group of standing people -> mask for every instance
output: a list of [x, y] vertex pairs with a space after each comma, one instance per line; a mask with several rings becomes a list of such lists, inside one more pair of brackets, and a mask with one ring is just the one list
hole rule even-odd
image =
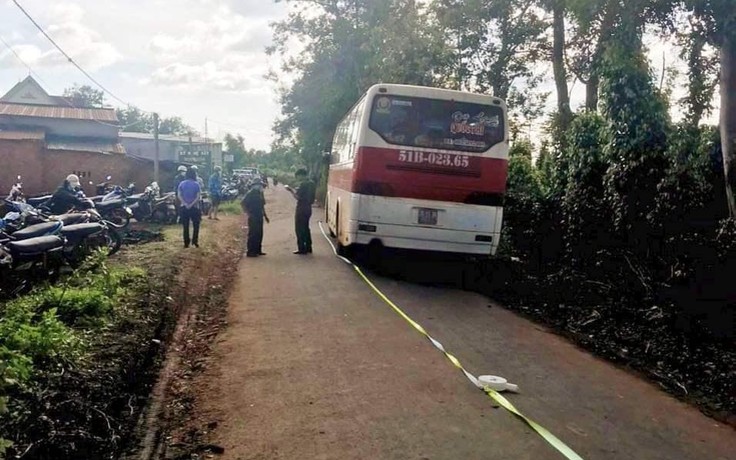
[[[183, 240], [185, 249], [190, 246], [199, 247], [199, 236], [202, 217], [202, 195], [204, 188], [203, 180], [199, 177], [196, 165], [188, 167], [182, 165], [178, 169], [178, 173], [175, 179], [175, 189], [178, 200], [180, 221], [183, 227]], [[251, 182], [241, 202], [241, 206], [247, 215], [248, 231], [246, 257], [257, 257], [266, 255], [262, 247], [264, 222], [271, 223], [266, 211], [263, 179], [257, 178]], [[312, 242], [309, 224], [316, 193], [316, 184], [308, 178], [307, 169], [299, 169], [295, 175], [299, 186], [295, 189], [287, 185], [286, 189], [293, 195], [297, 202], [295, 216], [295, 230], [297, 241], [297, 249], [293, 253], [299, 255], [312, 254]], [[212, 204], [210, 208], [208, 218], [218, 220], [218, 208], [221, 200], [222, 178], [221, 166], [215, 166], [214, 173], [209, 177], [208, 188], [209, 196]], [[193, 230], [190, 235], [190, 223]]]
[[[188, 168], [182, 165], [178, 167], [178, 172], [175, 181], [175, 189], [178, 200], [180, 221], [183, 227], [183, 240], [185, 249], [191, 245], [199, 248], [199, 235], [202, 216], [202, 195], [204, 188], [204, 181], [198, 174], [198, 167], [194, 165]], [[212, 219], [219, 220], [217, 216], [221, 195], [222, 171], [220, 166], [215, 166], [214, 173], [210, 176], [208, 184], [209, 197], [212, 203], [208, 217]], [[190, 238], [190, 222], [193, 230]]]
[[[295, 228], [297, 240], [297, 249], [293, 254], [304, 255], [312, 253], [312, 243], [309, 222], [312, 211], [311, 207], [316, 195], [316, 186], [314, 182], [308, 179], [306, 169], [299, 169], [295, 176], [300, 185], [295, 190], [287, 185], [286, 189], [291, 192], [297, 201], [295, 217]], [[264, 220], [268, 224], [270, 221], [265, 208], [265, 199], [263, 191], [263, 182], [257, 178], [253, 183], [241, 202], [241, 206], [248, 217], [248, 231], [246, 257], [257, 257], [266, 255], [262, 249]]]

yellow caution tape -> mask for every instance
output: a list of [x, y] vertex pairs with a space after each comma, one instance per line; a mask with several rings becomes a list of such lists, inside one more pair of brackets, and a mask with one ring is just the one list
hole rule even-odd
[[[346, 258], [339, 255], [333, 243], [323, 229], [322, 222], [318, 224], [322, 233], [332, 248], [335, 255], [347, 264], [351, 266], [376, 294], [400, 316], [408, 322], [412, 327], [423, 335], [438, 349], [445, 355], [452, 364], [456, 367], [477, 387], [481, 387], [477, 378], [466, 370], [455, 356], [446, 351], [443, 345], [426, 332], [424, 328], [410, 317], [381, 291], [365, 274], [359, 267]], [[570, 460], [584, 460], [579, 455], [547, 429], [522, 414], [511, 402], [498, 392], [484, 385], [481, 389], [499, 405], [523, 421], [535, 431], [553, 447]]]

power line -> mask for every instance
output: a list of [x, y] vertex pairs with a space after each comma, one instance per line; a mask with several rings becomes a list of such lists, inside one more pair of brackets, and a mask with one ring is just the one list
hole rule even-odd
[[[32, 67], [22, 59], [18, 53], [6, 42], [2, 36], [0, 36], [0, 41], [9, 49], [19, 62], [23, 64], [28, 69], [29, 73], [34, 76], [48, 87], [49, 86], [38, 73], [34, 71]], [[111, 123], [107, 123], [97, 120], [91, 120], [104, 126], [117, 127], [123, 130], [129, 127], [137, 125], [147, 121], [143, 119], [126, 125], [116, 125]], [[59, 97], [68, 105], [72, 108], [79, 109], [88, 108], [90, 107], [77, 107], [65, 96]]]
[[90, 74], [74, 61], [72, 57], [67, 54], [46, 32], [20, 4], [17, 0], [12, 0], [13, 2], [33, 24], [56, 48], [61, 53], [66, 57], [68, 61], [84, 74], [86, 77], [114, 99], [120, 102], [126, 106], [132, 105], [118, 97], [95, 79]]

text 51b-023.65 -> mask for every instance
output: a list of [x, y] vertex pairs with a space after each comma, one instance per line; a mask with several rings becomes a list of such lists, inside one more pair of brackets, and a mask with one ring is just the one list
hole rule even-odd
[[470, 160], [468, 155], [463, 155], [415, 151], [400, 150], [398, 156], [398, 161], [408, 163], [424, 164], [462, 168], [468, 168], [470, 165]]

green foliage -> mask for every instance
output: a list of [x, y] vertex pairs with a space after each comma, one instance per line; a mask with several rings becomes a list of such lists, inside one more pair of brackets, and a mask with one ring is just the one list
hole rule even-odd
[[646, 60], [643, 54], [640, 32], [633, 27], [620, 26], [606, 51], [601, 72], [603, 115], [607, 122], [607, 143], [603, 151], [610, 164], [605, 179], [605, 199], [612, 214], [614, 227], [626, 241], [641, 250], [645, 250], [651, 218], [650, 213], [654, 208], [657, 196], [657, 186], [663, 178], [666, 166], [666, 158], [668, 114], [663, 100], [653, 85]]
[[548, 141], [543, 141], [539, 151], [539, 153], [534, 166], [538, 173], [538, 176], [542, 187], [545, 194], [550, 193], [554, 180], [554, 160], [552, 154], [550, 145]]
[[71, 87], [64, 89], [63, 97], [67, 98], [73, 107], [91, 107], [98, 108], [103, 107], [105, 100], [105, 93], [101, 90], [96, 89], [88, 85], [80, 85], [76, 83]]
[[515, 142], [511, 149], [508, 166], [507, 190], [504, 211], [505, 224], [502, 237], [503, 249], [511, 255], [527, 258], [538, 250], [543, 236], [539, 232], [540, 219], [543, 219], [542, 206], [543, 193], [541, 184], [532, 162], [532, 155], [531, 144], [527, 142]]
[[604, 202], [604, 176], [609, 166], [604, 158], [603, 147], [606, 143], [605, 136], [606, 121], [599, 115], [589, 112], [578, 115], [573, 121], [567, 135], [567, 148], [564, 155], [566, 170], [557, 170], [559, 187], [564, 187], [561, 206], [561, 216], [564, 232], [564, 242], [567, 254], [573, 262], [588, 259], [596, 246], [600, 247], [605, 245], [610, 226], [607, 218], [608, 212]]
[[[154, 129], [153, 114], [145, 112], [134, 106], [129, 106], [122, 109], [116, 109], [116, 115], [119, 121], [122, 131], [127, 132], [154, 133]], [[198, 135], [198, 131], [190, 126], [185, 124], [180, 117], [173, 116], [159, 119], [159, 134], [163, 134], [184, 136], [189, 134]]]
[[[145, 272], [137, 268], [108, 268], [102, 252], [92, 255], [74, 275], [55, 286], [40, 287], [25, 296], [14, 299], [0, 305], [0, 395], [7, 394], [8, 389], [17, 386], [23, 386], [34, 377], [34, 372], [40, 368], [49, 369], [73, 363], [83, 355], [86, 345], [84, 338], [86, 332], [96, 330], [105, 325], [107, 318], [114, 313], [114, 308], [130, 289], [145, 276]], [[0, 396], [0, 414], [7, 403], [7, 397]], [[0, 438], [0, 453], [6, 444]]]
[[242, 209], [240, 205], [239, 200], [235, 200], [233, 201], [229, 201], [221, 203], [219, 208], [219, 212], [226, 214], [239, 215], [243, 213]]
[[[323, 152], [330, 148], [335, 127], [364, 91], [373, 84], [382, 82], [429, 85], [440, 83], [445, 73], [440, 70], [447, 62], [446, 46], [421, 7], [411, 0], [379, 0], [368, 2], [327, 0], [296, 7], [287, 20], [274, 24], [275, 45], [268, 51], [280, 54], [287, 60], [283, 70], [294, 75], [295, 82], [281, 94], [282, 116], [275, 128], [279, 139], [276, 147], [297, 152], [301, 163], [307, 167], [316, 180], [320, 180]], [[288, 45], [293, 39], [306, 44], [305, 50], [298, 56], [289, 55]]]

